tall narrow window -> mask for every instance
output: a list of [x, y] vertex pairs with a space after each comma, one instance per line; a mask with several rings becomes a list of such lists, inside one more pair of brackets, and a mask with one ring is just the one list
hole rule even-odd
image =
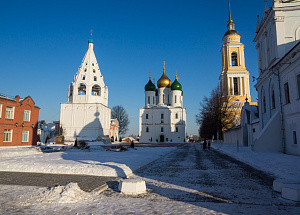
[[29, 123], [30, 119], [30, 115], [31, 111], [29, 110], [24, 110], [24, 117], [23, 121], [28, 121]]
[[234, 52], [231, 54], [232, 66], [238, 66], [238, 63], [237, 54], [238, 53]]
[[272, 109], [275, 109], [276, 105], [275, 107], [275, 93], [273, 88], [272, 86], [271, 95], [272, 105]]
[[94, 66], [94, 63], [92, 63], [92, 66]]
[[149, 127], [146, 127], [146, 132], [149, 132]]
[[163, 93], [163, 104], [165, 101], [165, 95]]
[[148, 114], [146, 114], [146, 119], [148, 119]]
[[300, 99], [300, 74], [298, 75], [297, 76], [297, 83], [298, 95], [298, 99]]
[[263, 102], [262, 100], [263, 108], [263, 113], [266, 113], [266, 101], [265, 92], [264, 90], [262, 96]]
[[293, 143], [296, 144], [297, 144], [297, 138], [296, 131], [293, 131]]
[[164, 128], [162, 126], [161, 128], [161, 132], [164, 132]]
[[95, 69], [93, 69], [93, 73], [95, 73]]
[[82, 80], [85, 80], [85, 74], [82, 78]]
[[290, 103], [290, 99], [289, 90], [288, 82], [287, 81], [284, 85], [285, 98], [285, 102], [286, 104]]
[[150, 96], [148, 96], [148, 104], [150, 104]]
[[5, 118], [8, 119], [14, 119], [14, 107], [12, 106], [6, 106], [6, 113]]
[[0, 104], [0, 119], [2, 116], [2, 104]]
[[12, 129], [4, 129], [4, 135], [3, 142], [12, 142]]
[[239, 95], [238, 86], [238, 78], [233, 78], [234, 90], [234, 95]]
[[155, 104], [154, 101], [155, 103], [155, 99], [153, 95], [153, 104]]
[[175, 103], [177, 103], [177, 96], [175, 94]]
[[164, 119], [164, 114], [162, 112], [161, 117], [161, 119]]
[[176, 113], [175, 116], [176, 119], [178, 119], [178, 113]]
[[176, 127], [176, 132], [178, 132], [178, 127]]
[[97, 81], [97, 77], [95, 75], [94, 77], [94, 81]]
[[29, 140], [29, 131], [22, 131], [22, 142], [28, 142]]

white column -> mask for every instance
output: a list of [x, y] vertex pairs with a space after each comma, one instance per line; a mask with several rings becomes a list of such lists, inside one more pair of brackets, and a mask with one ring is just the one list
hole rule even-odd
[[230, 88], [230, 77], [228, 77], [227, 80], [228, 84], [227, 82], [228, 87], [227, 85], [228, 90], [227, 88], [228, 92], [228, 95], [231, 95]]
[[242, 88], [242, 79], [243, 78], [239, 77], [239, 86], [240, 84], [239, 88], [240, 92], [239, 93], [242, 97], [243, 93]]

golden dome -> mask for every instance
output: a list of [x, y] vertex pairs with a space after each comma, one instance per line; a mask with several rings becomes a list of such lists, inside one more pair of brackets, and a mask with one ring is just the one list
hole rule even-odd
[[165, 73], [165, 69], [164, 68], [163, 74], [159, 80], [157, 82], [157, 87], [159, 88], [163, 87], [167, 87], [170, 88], [172, 83], [170, 79], [169, 79]]

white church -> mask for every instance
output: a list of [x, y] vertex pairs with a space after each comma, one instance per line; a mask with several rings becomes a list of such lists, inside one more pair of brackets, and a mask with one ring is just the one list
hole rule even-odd
[[64, 132], [65, 141], [73, 141], [77, 138], [84, 139], [94, 139], [108, 137], [110, 133], [111, 110], [108, 106], [108, 88], [104, 83], [103, 77], [99, 68], [95, 54], [93, 50], [94, 44], [92, 37], [88, 41], [88, 49], [74, 77], [73, 81], [69, 86], [67, 103], [61, 103], [60, 122]]
[[163, 73], [157, 84], [157, 89], [151, 78], [151, 74], [148, 82], [145, 86], [145, 107], [139, 109], [139, 131], [140, 143], [150, 143], [175, 142], [173, 143], [184, 142], [186, 139], [186, 108], [183, 107], [183, 93], [181, 84], [179, 82], [176, 74], [173, 84], [167, 76], [165, 72], [165, 61], [164, 64]]

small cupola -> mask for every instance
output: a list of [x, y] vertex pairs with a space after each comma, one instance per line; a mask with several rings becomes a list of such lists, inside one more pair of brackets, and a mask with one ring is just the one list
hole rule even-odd
[[165, 87], [170, 88], [172, 83], [171, 81], [167, 76], [165, 72], [165, 62], [164, 60], [163, 65], [164, 63], [163, 74], [157, 82], [157, 87], [160, 88]]
[[172, 84], [171, 87], [172, 92], [174, 90], [181, 90], [182, 92], [182, 85], [179, 83], [177, 75], [177, 71], [175, 71], [176, 75], [175, 76], [175, 80]]
[[145, 86], [145, 91], [156, 91], [156, 87], [155, 86], [151, 80], [151, 78]]

